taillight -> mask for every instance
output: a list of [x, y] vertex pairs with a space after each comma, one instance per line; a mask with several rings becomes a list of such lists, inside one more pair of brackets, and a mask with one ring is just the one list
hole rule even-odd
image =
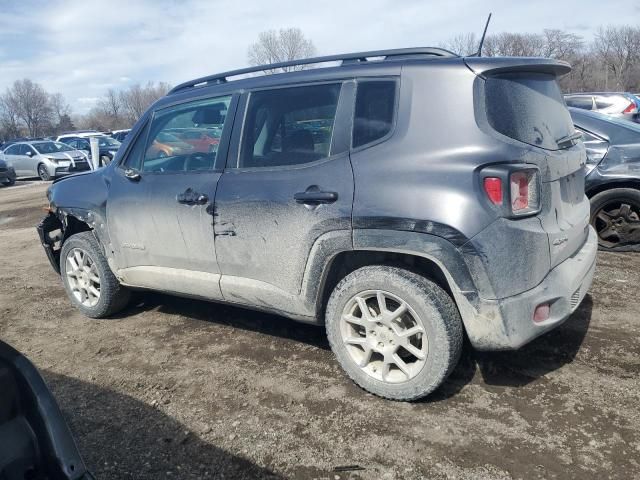
[[626, 114], [637, 113], [637, 105], [634, 103], [636, 102], [631, 102], [622, 112]]
[[502, 179], [495, 177], [485, 177], [483, 184], [485, 192], [489, 200], [495, 205], [501, 205], [503, 201], [503, 194]]
[[480, 172], [482, 192], [489, 204], [499, 211], [501, 215], [507, 217], [522, 216], [535, 213], [540, 210], [540, 197], [539, 172], [537, 168], [526, 164], [512, 165], [514, 164], [488, 166]]
[[510, 173], [510, 193], [511, 209], [514, 215], [520, 215], [532, 212], [538, 210], [539, 206], [539, 201], [537, 175], [536, 170], [521, 170]]

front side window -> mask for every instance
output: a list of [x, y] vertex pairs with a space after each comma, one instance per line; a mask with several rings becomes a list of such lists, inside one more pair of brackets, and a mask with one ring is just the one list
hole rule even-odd
[[566, 98], [566, 102], [567, 106], [577, 108], [588, 110], [592, 110], [593, 104], [592, 97], [583, 96], [585, 97], [570, 97]]
[[4, 153], [8, 155], [14, 155], [18, 154], [19, 148], [21, 146], [17, 145], [11, 145], [6, 149]]
[[[225, 96], [181, 105], [156, 112], [155, 116], [151, 124], [142, 164], [142, 170], [149, 172], [169, 172], [210, 170], [214, 169], [220, 135], [225, 123], [232, 96]], [[193, 132], [198, 132], [198, 136], [194, 138]]]
[[331, 143], [341, 84], [326, 84], [253, 92], [250, 97], [244, 128], [239, 168], [288, 166], [303, 164], [326, 158], [330, 155]]
[[392, 81], [365, 81], [358, 83], [356, 102], [352, 144], [354, 148], [376, 141], [384, 137], [391, 131], [395, 107], [396, 82]]

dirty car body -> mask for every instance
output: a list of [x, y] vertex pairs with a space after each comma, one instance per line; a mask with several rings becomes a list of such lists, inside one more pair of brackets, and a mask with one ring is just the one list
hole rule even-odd
[[[90, 232], [98, 242], [113, 274], [123, 287], [156, 290], [274, 312], [300, 321], [322, 324], [332, 305], [330, 297], [352, 273], [368, 266], [396, 267], [431, 281], [452, 300], [471, 343], [480, 350], [515, 349], [564, 321], [586, 295], [594, 272], [597, 240], [589, 224], [589, 202], [584, 194], [585, 147], [571, 136], [574, 131], [555, 78], [569, 71], [566, 63], [542, 59], [504, 58], [463, 58], [435, 49], [359, 53], [342, 59], [342, 66], [226, 81], [225, 74], [180, 85], [150, 108], [129, 133], [114, 162], [105, 169], [56, 182], [48, 192], [51, 212], [39, 227], [40, 237], [54, 268], [59, 271], [61, 246], [78, 232]], [[222, 128], [218, 151], [161, 158], [150, 157], [149, 148], [162, 129], [191, 123]], [[528, 115], [523, 119], [517, 103], [526, 105]], [[450, 109], [450, 99], [455, 97], [458, 108]]]

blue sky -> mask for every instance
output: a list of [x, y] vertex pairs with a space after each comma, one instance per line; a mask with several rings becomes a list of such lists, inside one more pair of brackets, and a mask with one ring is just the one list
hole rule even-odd
[[62, 92], [76, 113], [85, 113], [108, 88], [122, 88], [132, 83], [160, 80], [175, 84], [196, 77], [228, 69], [246, 66], [248, 47], [262, 30], [298, 26], [314, 41], [319, 54], [401, 47], [435, 45], [458, 33], [480, 32], [489, 10], [494, 14], [490, 31], [540, 32], [545, 28], [562, 28], [591, 39], [599, 24], [637, 24], [640, 17], [640, 0], [610, 0], [605, 3], [592, 0], [534, 0], [527, 2], [508, 0], [461, 1], [425, 0], [327, 0], [315, 1], [293, 0], [184, 0], [68, 0], [62, 1], [0, 0], [0, 92], [17, 79], [29, 78], [40, 83], [50, 92]]

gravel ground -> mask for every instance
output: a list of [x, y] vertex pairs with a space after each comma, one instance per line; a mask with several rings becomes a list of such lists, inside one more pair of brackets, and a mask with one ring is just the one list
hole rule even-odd
[[45, 185], [39, 182], [20, 182], [14, 187], [0, 187], [0, 337], [27, 355], [39, 368], [58, 399], [86, 461], [98, 479], [282, 478], [355, 479], [472, 478], [483, 479], [534, 478], [640, 478], [640, 305], [637, 294], [640, 281], [640, 257], [636, 254], [600, 254], [594, 286], [579, 309], [564, 325], [516, 352], [479, 353], [466, 346], [460, 365], [438, 393], [419, 403], [396, 403], [379, 399], [353, 386], [334, 361], [322, 329], [243, 309], [154, 294], [138, 294], [130, 307], [114, 319], [88, 320], [69, 305], [60, 281], [48, 264], [34, 228], [43, 214]]

